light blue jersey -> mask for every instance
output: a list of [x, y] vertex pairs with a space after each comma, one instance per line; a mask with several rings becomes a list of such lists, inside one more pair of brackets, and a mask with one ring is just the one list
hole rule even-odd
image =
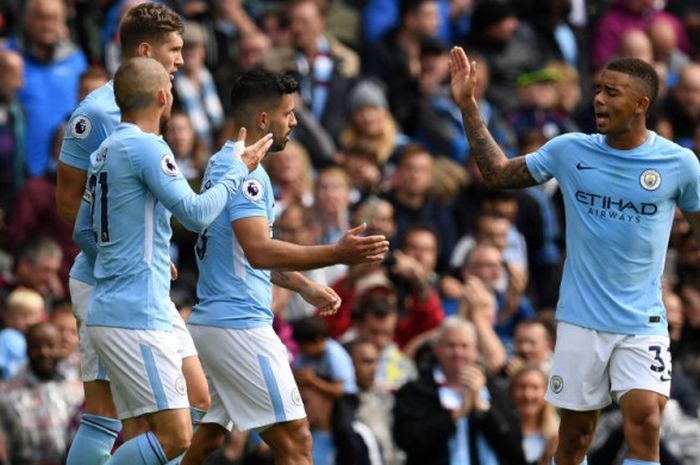
[[649, 131], [645, 143], [633, 150], [618, 150], [607, 145], [605, 135], [567, 134], [553, 139], [535, 153], [527, 155], [526, 162], [531, 175], [540, 183], [554, 177], [560, 182], [565, 205], [567, 253], [556, 316], [558, 320], [596, 330], [614, 333], [638, 335], [667, 335], [667, 322], [661, 296], [661, 279], [671, 226], [676, 205], [685, 211], [694, 212], [700, 210], [700, 164], [693, 153]]
[[[109, 82], [89, 94], [79, 105], [73, 113], [65, 130], [59, 161], [74, 168], [87, 172], [90, 162], [89, 157], [112, 132], [120, 122], [120, 111], [115, 101], [113, 82]], [[94, 286], [94, 278], [93, 274], [94, 262], [81, 252], [76, 258], [70, 273], [70, 277]]]
[[[193, 310], [187, 324], [239, 329], [253, 328], [272, 324], [273, 316], [271, 309], [272, 288], [269, 270], [256, 269], [251, 266], [233, 232], [231, 223], [239, 219], [251, 217], [267, 217], [272, 235], [274, 197], [270, 180], [261, 164], [249, 176], [221, 214], [200, 236], [195, 249], [199, 275], [197, 290], [198, 303]], [[228, 170], [233, 158], [234, 143], [230, 141], [210, 159], [203, 183], [203, 189], [207, 189]]]
[[[94, 271], [96, 283], [92, 296], [87, 321], [88, 326], [104, 326], [135, 329], [169, 330], [173, 327], [169, 296], [170, 286], [169, 248], [172, 231], [170, 224], [171, 210], [188, 229], [200, 231], [219, 215], [247, 173], [247, 168], [240, 160], [230, 163], [227, 172], [221, 174], [220, 182], [201, 197], [194, 194], [177, 167], [174, 156], [166, 143], [158, 136], [144, 132], [132, 123], [121, 123], [91, 156], [85, 198], [79, 214], [81, 221], [86, 208], [90, 209], [89, 222], [95, 237], [97, 253]], [[80, 220], [75, 228], [83, 229]]]

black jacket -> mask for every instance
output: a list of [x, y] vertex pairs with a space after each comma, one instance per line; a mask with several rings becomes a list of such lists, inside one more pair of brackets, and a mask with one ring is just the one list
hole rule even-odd
[[[443, 408], [439, 400], [438, 387], [433, 378], [433, 366], [421, 372], [418, 380], [407, 383], [397, 392], [394, 413], [393, 433], [396, 442], [407, 454], [407, 465], [449, 465], [449, 455], [448, 440], [456, 432], [456, 426], [449, 411]], [[485, 412], [468, 416], [471, 465], [480, 465], [476, 446], [476, 434], [481, 433], [497, 455], [501, 465], [522, 465], [526, 463], [522, 447], [522, 438], [519, 421], [512, 406], [508, 393], [492, 380], [488, 380], [487, 385], [491, 398], [491, 408]]]

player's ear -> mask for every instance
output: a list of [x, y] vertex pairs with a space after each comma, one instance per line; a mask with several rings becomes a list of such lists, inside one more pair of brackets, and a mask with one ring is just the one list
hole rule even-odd
[[159, 90], [158, 88], [156, 95], [156, 99], [157, 103], [161, 106], [167, 105], [168, 103], [168, 97], [166, 89], [162, 88], [160, 88]]
[[649, 97], [647, 96], [641, 96], [637, 101], [637, 105], [635, 111], [637, 114], [644, 115], [649, 111], [650, 104], [651, 102]]
[[137, 56], [142, 57], [151, 57], [152, 53], [152, 49], [150, 44], [147, 42], [141, 42], [137, 47]]
[[267, 112], [263, 111], [257, 115], [255, 123], [258, 128], [258, 129], [263, 131], [267, 129], [269, 125], [270, 119], [269, 115]]

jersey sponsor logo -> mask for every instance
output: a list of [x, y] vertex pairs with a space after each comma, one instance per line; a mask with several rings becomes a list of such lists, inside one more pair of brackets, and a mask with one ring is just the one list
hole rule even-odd
[[245, 181], [242, 188], [243, 196], [252, 201], [257, 201], [262, 197], [263, 193], [263, 189], [261, 184], [258, 180], [254, 179], [250, 179]]
[[642, 218], [652, 216], [656, 214], [658, 210], [658, 206], [654, 203], [642, 202], [635, 202], [622, 198], [616, 198], [604, 195], [581, 191], [580, 190], [575, 193], [575, 198], [578, 203], [588, 207], [588, 214], [594, 216], [607, 219], [617, 220], [621, 222], [640, 223]]
[[563, 389], [564, 385], [563, 379], [560, 375], [555, 375], [550, 378], [550, 390], [556, 394], [560, 393]]
[[660, 173], [656, 170], [652, 169], [647, 169], [642, 172], [640, 176], [640, 184], [642, 188], [648, 191], [652, 191], [657, 190], [661, 183], [661, 177]]
[[589, 170], [596, 169], [596, 167], [585, 165], [580, 162], [579, 161], [576, 165], [577, 170], [581, 171], [584, 170]]
[[91, 121], [87, 116], [83, 115], [78, 115], [71, 123], [71, 127], [70, 132], [73, 137], [79, 139], [83, 139], [87, 138], [90, 134], [92, 129]]
[[179, 169], [176, 163], [172, 154], [164, 154], [161, 160], [161, 166], [162, 170], [166, 175], [174, 177], [180, 175]]

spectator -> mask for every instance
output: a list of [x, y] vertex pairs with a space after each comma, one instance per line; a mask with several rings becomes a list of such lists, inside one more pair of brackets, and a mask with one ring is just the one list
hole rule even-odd
[[478, 1], [472, 17], [472, 28], [467, 39], [467, 44], [484, 57], [488, 64], [490, 73], [489, 86], [486, 92], [487, 99], [495, 105], [503, 114], [507, 114], [517, 106], [517, 78], [524, 73], [541, 68], [544, 63], [539, 50], [533, 46], [535, 39], [531, 29], [527, 25], [520, 23], [510, 2], [506, 0]]
[[341, 165], [348, 175], [352, 183], [351, 196], [353, 204], [361, 204], [368, 196], [376, 194], [381, 190], [383, 179], [381, 168], [378, 162], [376, 154], [371, 148], [364, 146], [367, 144], [357, 144], [344, 149], [341, 156]]
[[556, 71], [548, 68], [522, 74], [517, 78], [519, 106], [507, 116], [507, 122], [518, 137], [534, 129], [539, 129], [546, 138], [550, 139], [560, 134], [576, 130], [575, 124], [564, 114], [556, 111], [557, 99], [557, 84], [561, 77]]
[[407, 454], [406, 465], [446, 465], [452, 463], [471, 463], [512, 465], [525, 463], [521, 446], [521, 432], [506, 392], [485, 375], [478, 363], [479, 354], [476, 330], [472, 324], [459, 317], [450, 317], [443, 322], [434, 343], [434, 359], [431, 364], [420, 372], [419, 379], [408, 383], [401, 388], [396, 396], [393, 431], [396, 442]]
[[337, 398], [309, 384], [299, 384], [300, 392], [306, 411], [312, 436], [312, 464], [317, 465], [353, 465], [357, 464], [374, 465], [382, 465], [382, 457], [379, 445], [375, 436], [368, 427], [355, 419], [351, 401]]
[[109, 77], [106, 71], [101, 67], [90, 67], [80, 75], [79, 84], [78, 101], [81, 101], [94, 90], [109, 82]]
[[363, 53], [363, 68], [367, 73], [380, 79], [387, 87], [390, 107], [402, 130], [409, 134], [413, 132], [419, 108], [419, 94], [418, 79], [421, 71], [420, 46], [423, 39], [437, 36], [439, 24], [439, 6], [437, 0], [409, 0], [400, 2], [400, 22], [398, 27], [386, 34], [378, 43], [370, 45]]
[[546, 402], [544, 396], [547, 388], [548, 378], [546, 374], [537, 367], [526, 365], [517, 371], [514, 375], [511, 382], [511, 392], [520, 421], [522, 436], [522, 446], [527, 464], [547, 465], [551, 463], [558, 440], [558, 419], [554, 407]]
[[666, 17], [660, 17], [652, 20], [648, 27], [648, 34], [652, 42], [654, 54], [654, 61], [665, 64], [668, 71], [667, 83], [670, 87], [674, 87], [677, 81], [680, 72], [690, 61], [689, 57], [682, 51], [678, 47], [678, 37], [677, 32], [672, 23]]
[[75, 381], [80, 381], [80, 359], [77, 321], [70, 302], [64, 301], [63, 303], [55, 307], [50, 317], [50, 321], [58, 330], [60, 335], [59, 352], [60, 362], [59, 360], [58, 370], [66, 380]]
[[346, 149], [360, 145], [373, 153], [376, 158], [376, 163], [381, 170], [403, 144], [404, 145], [408, 142], [408, 138], [400, 132], [396, 122], [389, 110], [384, 88], [374, 80], [363, 80], [354, 86], [350, 94], [349, 101], [350, 118], [348, 125], [342, 133], [340, 138], [342, 146]]
[[40, 238], [26, 243], [17, 250], [14, 265], [14, 281], [11, 285], [11, 288], [26, 287], [39, 293], [50, 304], [64, 296], [65, 291], [58, 275], [63, 254], [59, 246], [51, 239]]
[[394, 238], [396, 231], [396, 225], [394, 219], [392, 204], [386, 200], [373, 195], [365, 199], [357, 208], [355, 212], [355, 223], [359, 224], [364, 222], [368, 224], [367, 234], [383, 234], [390, 242], [390, 248], [396, 248]]
[[25, 170], [24, 161], [25, 153], [24, 149], [26, 125], [25, 117], [18, 101], [17, 94], [23, 85], [24, 61], [19, 53], [9, 50], [0, 50], [0, 113], [6, 116], [0, 120], [0, 230], [3, 230], [8, 221], [16, 192], [20, 189], [25, 177]]
[[[318, 237], [318, 228], [314, 223], [312, 210], [298, 203], [294, 203], [287, 206], [277, 219], [274, 225], [277, 237], [281, 240], [296, 244], [309, 246], [316, 244]], [[285, 301], [282, 311], [283, 318], [288, 322], [292, 323], [303, 318], [311, 316], [315, 313], [316, 308], [303, 299], [298, 293], [285, 289], [276, 289], [278, 298], [284, 295]], [[301, 272], [313, 282], [326, 286], [326, 274], [322, 268], [317, 268]], [[275, 157], [279, 157], [279, 152]]]
[[357, 281], [355, 294], [357, 301], [354, 305], [356, 312], [355, 332], [358, 340], [373, 343], [379, 352], [373, 385], [375, 389], [387, 391], [396, 391], [404, 384], [415, 377], [416, 372], [412, 361], [402, 353], [395, 341], [396, 332], [399, 321], [398, 304], [395, 288], [383, 273], [371, 273]]
[[636, 29], [632, 29], [627, 31], [621, 36], [618, 51], [615, 57], [626, 58], [638, 58], [652, 65], [654, 61], [654, 55], [652, 43], [649, 37], [645, 31]]
[[275, 213], [279, 214], [289, 205], [296, 203], [309, 207], [313, 205], [314, 199], [312, 176], [314, 175], [308, 155], [305, 149], [298, 141], [290, 140], [282, 151], [275, 153], [274, 157], [267, 157], [264, 162], [272, 181], [275, 198]]
[[[350, 226], [350, 197], [351, 181], [343, 169], [337, 166], [331, 166], [321, 170], [316, 178], [314, 196], [314, 210], [320, 229], [319, 244], [325, 244], [335, 243]], [[348, 269], [347, 265], [340, 264], [326, 268], [326, 281], [332, 283], [345, 275]]]
[[645, 30], [648, 25], [657, 18], [665, 18], [672, 24], [674, 29], [679, 36], [679, 43], [682, 49], [688, 50], [689, 44], [688, 39], [683, 30], [682, 25], [678, 19], [666, 12], [657, 10], [654, 0], [616, 0], [611, 8], [600, 17], [591, 36], [591, 62], [593, 69], [598, 69], [615, 56], [619, 48], [620, 41], [623, 35], [630, 30]]
[[187, 113], [180, 111], [174, 111], [171, 116], [168, 122], [165, 134], [165, 140], [173, 151], [178, 168], [185, 178], [192, 183], [196, 184], [195, 188], [198, 186], [208, 159], [210, 152], [210, 146], [200, 135], [195, 132], [192, 122]]
[[58, 330], [49, 322], [34, 324], [27, 330], [27, 354], [29, 362], [25, 369], [14, 379], [0, 385], [0, 390], [3, 394], [0, 398], [0, 433], [11, 447], [7, 450], [8, 456], [0, 458], [11, 464], [41, 465], [62, 463], [69, 446], [68, 424], [83, 400], [82, 385], [78, 382], [65, 381], [58, 370], [60, 336]]
[[673, 90], [667, 101], [666, 110], [666, 114], [669, 118], [673, 129], [674, 140], [681, 145], [688, 147], [692, 147], [692, 141], [695, 129], [700, 123], [700, 64], [694, 62], [689, 64], [681, 70], [677, 85]]
[[456, 241], [454, 219], [449, 206], [440, 205], [432, 194], [432, 190], [434, 182], [434, 163], [433, 156], [423, 147], [417, 144], [409, 144], [402, 149], [399, 155], [397, 167], [394, 176], [392, 189], [384, 196], [394, 207], [395, 221], [397, 225], [396, 242], [402, 243], [404, 235], [411, 225], [420, 224], [427, 224], [439, 233], [438, 263], [436, 269], [440, 271], [445, 270], [449, 262], [449, 255]]
[[436, 289], [437, 279], [436, 269], [439, 244], [436, 232], [427, 226], [416, 225], [409, 228], [405, 233], [401, 249], [394, 251], [393, 258], [389, 258], [385, 262], [390, 278], [396, 283], [398, 291], [400, 317], [396, 333], [396, 340], [400, 347], [404, 347], [415, 337], [438, 326], [444, 316], [441, 302]]
[[379, 358], [379, 352], [374, 343], [360, 339], [350, 344], [349, 351], [353, 361], [358, 387], [358, 406], [356, 415], [357, 419], [368, 427], [375, 435], [381, 447], [383, 462], [387, 465], [399, 465], [402, 461], [402, 454], [394, 442], [391, 433], [393, 418], [392, 412], [394, 401], [393, 394], [376, 386], [375, 381]]
[[26, 137], [26, 166], [29, 176], [40, 176], [49, 171], [54, 171], [51, 154], [52, 136], [57, 128], [78, 102], [78, 82], [80, 74], [87, 68], [87, 62], [83, 53], [67, 38], [66, 15], [66, 6], [62, 0], [29, 0], [25, 6], [24, 21], [24, 36], [11, 39], [8, 44], [9, 48], [19, 51], [25, 60], [24, 83], [19, 96], [26, 113], [28, 123]]
[[493, 245], [503, 254], [506, 263], [512, 264], [524, 269], [528, 269], [528, 258], [526, 241], [522, 235], [506, 216], [496, 213], [480, 213], [476, 220], [476, 228], [473, 235], [466, 235], [461, 238], [454, 247], [450, 261], [450, 268], [459, 269], [469, 254], [477, 244]]
[[548, 374], [551, 367], [551, 358], [553, 353], [554, 345], [553, 330], [550, 323], [543, 319], [532, 319], [530, 320], [522, 320], [515, 326], [513, 353], [507, 363], [506, 370], [507, 374], [511, 377], [526, 365], [534, 367], [546, 374]]
[[4, 329], [0, 330], [0, 379], [13, 379], [23, 367], [27, 359], [27, 344], [25, 335], [29, 327], [46, 319], [46, 313], [42, 296], [35, 291], [24, 288], [18, 288], [9, 294], [3, 315]]
[[[17, 194], [13, 208], [13, 216], [7, 232], [7, 244], [13, 248], [19, 247], [27, 238], [44, 236], [58, 244], [63, 254], [59, 271], [60, 281], [65, 286], [68, 281], [68, 274], [74, 258], [79, 250], [72, 240], [73, 226], [61, 217], [56, 207], [56, 190], [55, 173], [47, 173], [43, 176], [39, 176], [28, 179]], [[55, 161], [58, 158], [65, 128], [65, 124], [61, 124], [54, 134], [52, 147]]]
[[357, 389], [352, 362], [346, 350], [337, 342], [329, 337], [325, 323], [320, 318], [312, 316], [299, 320], [293, 324], [293, 337], [299, 347], [300, 354], [294, 363], [294, 370], [295, 378], [299, 386], [307, 385], [318, 390], [323, 394], [338, 399], [345, 394], [355, 394]]
[[[491, 245], [477, 245], [469, 255], [462, 269], [462, 280], [467, 283], [470, 276], [477, 276], [497, 299], [497, 311], [495, 329], [497, 334], [508, 351], [512, 350], [514, 331], [516, 325], [519, 321], [531, 318], [536, 314], [529, 300], [524, 294], [527, 283], [527, 272], [515, 266], [505, 264], [501, 252], [495, 247]], [[504, 289], [502, 282], [508, 283]]]
[[333, 36], [326, 31], [326, 22], [327, 2], [323, 0], [295, 0], [289, 3], [288, 13], [290, 21], [291, 45], [273, 49], [265, 60], [266, 67], [274, 71], [282, 72], [290, 70], [296, 71], [300, 76], [300, 92], [304, 105], [309, 108], [315, 117], [336, 140], [344, 125], [346, 96], [351, 83], [350, 79], [355, 77], [359, 71], [359, 59], [355, 52], [343, 45]]
[[224, 124], [224, 112], [211, 74], [204, 64], [206, 55], [206, 40], [203, 29], [198, 23], [189, 22], [182, 37], [183, 41], [182, 55], [184, 63], [181, 69], [175, 76], [173, 87], [174, 93], [187, 114], [196, 133], [200, 137], [211, 147], [216, 133]]

